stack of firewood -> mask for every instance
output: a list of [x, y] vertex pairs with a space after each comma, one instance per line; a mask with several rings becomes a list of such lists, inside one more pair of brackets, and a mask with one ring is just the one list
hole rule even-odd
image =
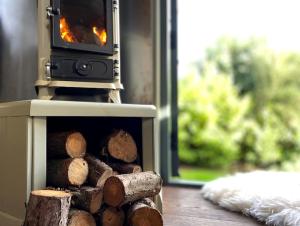
[[49, 133], [47, 143], [47, 153], [48, 157], [47, 166], [47, 189], [32, 191], [27, 205], [24, 226], [42, 226], [46, 225], [61, 226], [121, 226], [125, 225], [130, 226], [163, 226], [162, 217], [155, 204], [151, 199], [160, 192], [162, 184], [162, 178], [154, 172], [142, 172], [142, 168], [138, 163], [138, 153], [136, 144], [132, 136], [123, 130], [117, 130], [105, 137], [97, 154], [93, 155], [87, 152], [87, 143], [85, 138], [80, 132], [74, 131]]

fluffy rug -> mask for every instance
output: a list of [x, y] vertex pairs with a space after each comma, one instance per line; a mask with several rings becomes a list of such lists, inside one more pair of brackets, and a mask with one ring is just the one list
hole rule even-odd
[[269, 225], [284, 226], [300, 226], [300, 173], [274, 172], [255, 171], [250, 173], [239, 173], [233, 176], [224, 177], [211, 182], [207, 183], [202, 190], [202, 193], [205, 198], [223, 207], [232, 211], [238, 211], [255, 218], [260, 221], [264, 222]]

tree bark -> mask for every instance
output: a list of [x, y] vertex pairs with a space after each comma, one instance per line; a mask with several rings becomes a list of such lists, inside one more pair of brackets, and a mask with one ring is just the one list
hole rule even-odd
[[73, 131], [70, 131], [66, 132], [62, 132], [50, 133], [48, 134], [47, 147], [47, 153], [49, 158], [66, 157], [77, 158], [81, 158], [85, 156], [86, 150], [86, 141], [82, 134], [79, 132]]
[[136, 200], [157, 195], [160, 192], [162, 184], [162, 180], [160, 176], [153, 172], [149, 171], [150, 172], [144, 172], [132, 174], [126, 174], [114, 176], [108, 178], [104, 186], [103, 195], [104, 193], [104, 201], [109, 205], [115, 207], [119, 207], [127, 203], [136, 201]]
[[93, 186], [102, 188], [104, 184], [107, 179], [108, 178], [113, 175], [113, 171], [112, 168], [100, 160], [91, 155], [87, 155], [85, 158], [85, 159], [88, 163], [89, 167], [88, 180], [91, 186], [92, 185]]
[[133, 226], [163, 226], [163, 221], [161, 213], [158, 210], [156, 206], [152, 200], [148, 198], [145, 198], [134, 203], [129, 209], [127, 215], [127, 219], [128, 225]]
[[89, 212], [92, 214], [96, 214], [94, 213], [98, 212], [101, 207], [103, 198], [103, 192], [101, 188], [96, 188], [84, 186], [84, 187], [79, 188], [73, 187], [70, 188], [72, 195], [72, 206], [76, 208], [84, 210]]
[[137, 158], [137, 147], [135, 142], [133, 138], [129, 133], [124, 131], [125, 130], [117, 130], [108, 136], [106, 143], [102, 149], [102, 153], [107, 151], [111, 157], [115, 158], [116, 159], [121, 160], [127, 163], [131, 163], [135, 161]]
[[86, 161], [84, 159], [80, 158], [68, 158], [70, 159], [58, 160], [52, 160], [48, 162], [47, 171], [47, 185], [49, 186], [58, 187], [79, 186], [83, 184], [86, 180], [88, 175], [88, 165]]
[[94, 218], [91, 214], [87, 212], [82, 210], [72, 209], [71, 209], [69, 214], [68, 223], [67, 225], [70, 226], [96, 226], [96, 223]]
[[54, 226], [52, 225], [61, 226], [67, 226], [67, 222], [71, 200], [71, 194], [62, 191], [44, 190], [37, 190], [31, 192], [29, 202], [26, 211], [26, 215], [25, 219], [24, 226]]
[[126, 174], [137, 173], [142, 172], [142, 170], [141, 166], [134, 164], [115, 163], [111, 163], [110, 165], [114, 171], [116, 171], [120, 173], [121, 174]]
[[104, 206], [97, 215], [96, 218], [97, 224], [101, 226], [123, 226], [125, 221], [125, 214], [123, 210], [112, 207]]

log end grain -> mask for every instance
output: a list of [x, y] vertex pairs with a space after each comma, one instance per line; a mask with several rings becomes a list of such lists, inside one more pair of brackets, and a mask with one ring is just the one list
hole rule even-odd
[[83, 159], [79, 158], [75, 158], [70, 164], [68, 170], [68, 178], [71, 185], [81, 186], [86, 180], [88, 175], [88, 166], [87, 162]]
[[158, 210], [153, 209], [148, 207], [142, 207], [130, 216], [129, 225], [134, 226], [163, 226], [163, 222], [162, 217]]
[[86, 152], [86, 141], [82, 134], [78, 132], [72, 132], [67, 138], [65, 145], [66, 150], [69, 156], [73, 158], [83, 158]]
[[151, 199], [147, 198], [135, 202], [129, 209], [128, 212], [128, 224], [132, 226], [163, 226], [163, 221], [161, 213], [158, 210], [155, 204]]
[[103, 197], [103, 193], [101, 189], [100, 192], [95, 193], [93, 194], [90, 206], [90, 212], [93, 214], [97, 212], [100, 208], [102, 204]]
[[123, 161], [127, 163], [131, 163], [137, 159], [137, 147], [135, 142], [133, 138], [130, 134], [123, 130], [119, 130], [111, 135], [108, 141], [107, 148], [109, 153], [112, 157]]
[[113, 177], [108, 178], [103, 189], [104, 201], [111, 206], [116, 207], [120, 206], [125, 200], [124, 198], [126, 194], [125, 193], [125, 189], [123, 184], [121, 180], [116, 176], [111, 176]]
[[69, 214], [68, 226], [96, 226], [96, 224], [95, 220], [92, 215], [85, 211], [80, 210], [76, 210], [72, 209]]
[[71, 194], [67, 192], [55, 190], [36, 190], [31, 192], [31, 195], [36, 196], [47, 197], [52, 198], [50, 197], [57, 198], [62, 198], [67, 197], [65, 198], [71, 197]]
[[125, 214], [123, 210], [121, 209], [114, 208], [112, 207], [108, 207], [103, 211], [101, 220], [100, 225], [105, 226], [123, 226], [125, 221]]

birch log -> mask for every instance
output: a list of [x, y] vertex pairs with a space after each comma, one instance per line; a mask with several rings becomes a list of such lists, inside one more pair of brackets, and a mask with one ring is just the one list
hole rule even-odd
[[104, 184], [107, 179], [108, 178], [113, 175], [113, 171], [112, 168], [105, 163], [91, 155], [87, 155], [85, 158], [89, 166], [88, 180], [90, 184], [91, 185], [95, 187], [100, 187], [102, 188]]
[[74, 187], [68, 188], [71, 190], [72, 196], [72, 206], [76, 208], [84, 210], [89, 212], [92, 214], [96, 214], [94, 213], [98, 212], [101, 207], [103, 198], [103, 193], [102, 189], [97, 187], [97, 188], [85, 186], [78, 188]]
[[153, 172], [149, 171], [150, 172], [144, 172], [132, 174], [126, 174], [113, 176], [108, 178], [104, 186], [103, 192], [104, 196], [104, 201], [109, 205], [115, 207], [119, 207], [127, 203], [133, 202], [140, 199], [148, 197], [152, 197], [156, 195], [160, 192], [162, 185], [162, 180], [160, 176]]
[[41, 226], [50, 225], [63, 226], [67, 226], [68, 215], [71, 202], [71, 194], [62, 191], [46, 190], [37, 190], [31, 192], [28, 205], [27, 204], [24, 226]]

